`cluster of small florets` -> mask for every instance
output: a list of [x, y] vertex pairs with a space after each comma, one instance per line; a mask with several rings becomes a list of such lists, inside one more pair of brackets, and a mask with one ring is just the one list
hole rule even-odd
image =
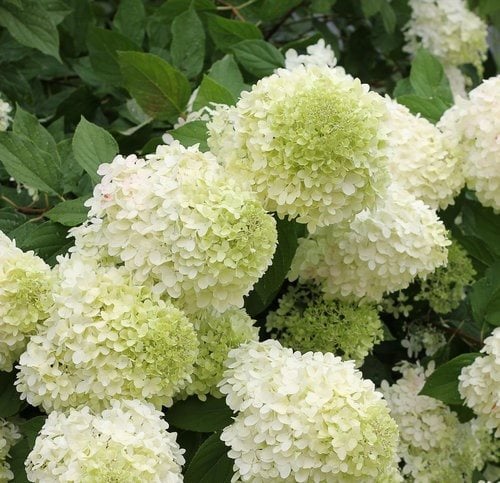
[[460, 423], [458, 416], [439, 400], [419, 394], [425, 383], [426, 377], [434, 370], [431, 364], [426, 371], [423, 367], [407, 363], [397, 368], [403, 375], [392, 387], [384, 380], [381, 389], [390, 408], [391, 415], [397, 422], [400, 436], [399, 453], [403, 465], [402, 472], [410, 481], [423, 482], [457, 483], [463, 481], [471, 481], [473, 470], [482, 468], [485, 462], [484, 458], [488, 453], [483, 446], [491, 442], [475, 431], [471, 423]]
[[210, 394], [216, 397], [221, 397], [222, 395], [216, 385], [221, 381], [224, 370], [224, 364], [228, 356], [229, 351], [237, 347], [241, 344], [253, 340], [258, 341], [258, 328], [253, 325], [253, 320], [241, 309], [230, 309], [222, 313], [216, 311], [212, 309], [205, 309], [194, 313], [189, 317], [195, 328], [199, 344], [199, 351], [194, 366], [194, 371], [191, 376], [191, 381], [182, 391], [179, 397], [196, 394], [201, 400], [206, 400], [206, 395]]
[[445, 145], [445, 138], [438, 128], [424, 118], [414, 115], [404, 106], [386, 97], [389, 112], [388, 123], [391, 134], [388, 139], [388, 146], [389, 154], [388, 158], [390, 171], [394, 178], [404, 189], [434, 209], [443, 209], [453, 203], [454, 197], [458, 194], [465, 183], [461, 165], [457, 157], [448, 152]]
[[67, 413], [53, 412], [47, 418], [26, 461], [26, 470], [29, 481], [36, 482], [92, 483], [99, 482], [127, 482], [134, 483], [151, 482], [182, 483], [181, 466], [184, 462], [183, 453], [176, 441], [176, 433], [169, 433], [167, 423], [163, 420], [161, 412], [155, 410], [153, 406], [136, 400], [123, 401], [111, 401], [111, 407], [100, 413], [94, 413], [87, 406], [80, 409], [70, 409]]
[[292, 70], [300, 66], [304, 66], [306, 67], [311, 66], [324, 67], [326, 66], [332, 68], [336, 66], [337, 60], [333, 51], [329, 44], [328, 46], [322, 38], [316, 44], [310, 45], [306, 48], [307, 54], [298, 54], [295, 49], [288, 49], [285, 54], [285, 69]]
[[395, 454], [398, 438], [397, 426], [388, 414], [388, 409], [380, 393], [376, 392], [371, 381], [363, 380], [360, 372], [355, 370], [353, 362], [345, 362], [330, 353], [300, 353], [283, 347], [276, 341], [269, 340], [262, 343], [250, 342], [230, 352], [226, 371], [220, 387], [230, 408], [239, 412], [232, 424], [224, 429], [221, 438], [230, 448], [228, 455], [234, 459], [234, 481], [271, 482], [308, 482], [353, 481], [366, 482], [399, 481]]
[[285, 346], [301, 352], [315, 351], [328, 352], [341, 356], [343, 360], [354, 360], [358, 366], [362, 364], [364, 359], [369, 353], [375, 344], [383, 340], [383, 331], [381, 322], [376, 309], [368, 305], [360, 305], [333, 300], [327, 300], [318, 289], [310, 285], [290, 286], [286, 294], [280, 299], [278, 309], [267, 316], [266, 326], [269, 331], [277, 331], [273, 335]]
[[111, 164], [101, 165], [98, 171], [103, 177], [94, 190], [94, 196], [87, 202], [92, 226], [75, 231], [77, 251], [91, 253], [92, 247], [100, 247], [106, 254], [119, 260], [132, 272], [135, 280], [140, 284], [151, 278], [156, 284], [155, 291], [164, 292], [174, 299], [179, 299], [182, 307], [193, 311], [210, 305], [221, 311], [231, 306], [243, 306], [243, 299], [271, 262], [277, 238], [274, 218], [265, 212], [261, 204], [250, 191], [244, 189], [224, 172], [213, 155], [199, 152], [196, 147], [186, 148], [175, 142], [168, 146], [159, 146], [155, 154], [140, 159], [133, 155], [125, 158], [117, 156]]
[[108, 406], [111, 399], [139, 399], [151, 402], [158, 406], [172, 404], [172, 397], [189, 381], [197, 355], [198, 341], [193, 327], [183, 312], [145, 287], [133, 284], [129, 272], [123, 267], [104, 266], [77, 256], [61, 260], [58, 269], [59, 280], [54, 292], [55, 307], [53, 313], [39, 333], [32, 337], [20, 359], [17, 388], [28, 402], [35, 406], [41, 405], [47, 411], [86, 406], [99, 410]]
[[483, 419], [487, 427], [494, 431], [496, 437], [500, 437], [500, 328], [496, 328], [493, 332], [492, 335], [485, 339], [483, 349], [480, 351], [486, 355], [476, 358], [472, 364], [463, 368], [459, 377], [459, 390], [467, 405], [479, 416]]
[[470, 92], [469, 100], [459, 99], [455, 105], [445, 112], [438, 125], [447, 138], [451, 150], [460, 158], [462, 163], [466, 182], [468, 187], [475, 190], [478, 199], [485, 206], [492, 207], [495, 211], [500, 212], [500, 145], [499, 141], [500, 123], [500, 75], [487, 80]]
[[0, 231], [0, 251], [1, 255], [0, 272], [0, 370], [11, 371], [14, 363], [18, 358], [25, 348], [30, 335], [35, 333], [40, 322], [47, 318], [52, 301], [51, 295], [52, 279], [50, 268], [44, 261], [32, 252], [24, 252], [15, 245], [16, 244]]
[[420, 352], [424, 351], [426, 356], [430, 357], [436, 354], [442, 347], [446, 345], [446, 338], [444, 334], [435, 327], [431, 325], [423, 325], [416, 323], [411, 323], [406, 325], [407, 334], [401, 341], [402, 346], [407, 349], [408, 357], [416, 357]]
[[245, 183], [258, 193], [266, 209], [277, 212], [280, 217], [288, 216], [308, 225], [310, 230], [347, 219], [373, 203], [384, 193], [387, 182], [385, 142], [387, 136], [382, 124], [388, 113], [382, 97], [338, 68], [299, 65], [292, 70], [280, 69], [274, 74], [259, 81], [250, 92], [243, 92], [236, 106], [219, 108], [209, 125], [209, 146], [231, 175]]
[[405, 291], [398, 291], [388, 295], [383, 298], [378, 305], [378, 310], [391, 315], [397, 320], [401, 317], [402, 318], [407, 318], [413, 309], [412, 301], [409, 296]]
[[11, 120], [10, 113], [12, 109], [11, 105], [7, 102], [3, 100], [0, 97], [0, 132], [6, 131], [8, 128]]
[[10, 469], [9, 458], [9, 453], [11, 448], [21, 437], [16, 426], [13, 424], [0, 418], [0, 482], [6, 482], [13, 479], [14, 475]]
[[426, 48], [445, 65], [458, 66], [464, 64], [473, 64], [482, 73], [482, 63], [485, 59], [488, 47], [487, 40], [487, 25], [475, 14], [468, 9], [465, 0], [410, 0], [409, 4], [412, 11], [410, 20], [405, 29], [405, 36], [407, 44], [404, 49], [414, 55], [419, 48]]
[[465, 288], [473, 282], [476, 272], [466, 252], [456, 241], [448, 249], [448, 262], [446, 266], [440, 267], [421, 282], [421, 286], [420, 293], [415, 296], [415, 300], [427, 300], [431, 308], [437, 313], [442, 314], [446, 314], [457, 308], [465, 297]]
[[332, 297], [349, 301], [362, 300], [380, 302], [384, 294], [405, 288], [417, 276], [424, 277], [446, 263], [448, 240], [445, 227], [432, 209], [396, 185], [391, 185], [386, 198], [373, 209], [361, 211], [351, 222], [322, 228], [307, 238], [301, 239], [291, 267], [289, 279], [304, 281], [312, 280], [321, 286], [324, 292]]

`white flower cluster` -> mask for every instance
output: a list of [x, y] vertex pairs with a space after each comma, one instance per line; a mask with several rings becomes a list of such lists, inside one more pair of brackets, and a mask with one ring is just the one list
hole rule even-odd
[[389, 160], [389, 168], [394, 180], [410, 193], [434, 209], [443, 209], [453, 203], [454, 197], [458, 194], [465, 183], [462, 167], [457, 157], [448, 152], [445, 145], [446, 139], [439, 129], [424, 118], [412, 114], [408, 108], [386, 97], [389, 113], [388, 122], [391, 134], [388, 139]]
[[496, 211], [500, 213], [500, 75], [486, 80], [470, 92], [469, 100], [459, 99], [455, 105], [445, 112], [438, 125], [447, 137], [450, 147], [462, 161], [465, 177], [468, 187], [475, 190], [478, 199], [483, 205], [491, 207]]
[[330, 353], [300, 353], [283, 347], [276, 341], [269, 340], [261, 343], [249, 342], [230, 352], [224, 379], [220, 386], [231, 409], [239, 412], [232, 424], [224, 429], [221, 438], [230, 448], [228, 455], [235, 460], [233, 481], [250, 481], [254, 483], [283, 482], [399, 482], [395, 453], [398, 441], [397, 428], [380, 393], [376, 392], [371, 381], [363, 380], [360, 372], [356, 371], [352, 362], [344, 362]]
[[312, 65], [306, 67], [302, 65], [291, 70], [280, 69], [274, 74], [259, 81], [250, 92], [243, 92], [236, 106], [217, 109], [209, 125], [209, 147], [225, 166], [230, 174], [256, 191], [268, 210], [277, 212], [280, 217], [288, 216], [308, 225], [310, 230], [347, 219], [373, 203], [384, 193], [388, 182], [385, 146], [387, 134], [383, 126], [388, 111], [382, 98], [359, 80], [347, 75], [343, 69]]
[[88, 201], [91, 224], [73, 231], [76, 238], [76, 251], [95, 256], [96, 248], [104, 256], [113, 257], [132, 272], [136, 281], [141, 284], [151, 278], [156, 282], [155, 291], [162, 292], [179, 301], [183, 308], [190, 311], [209, 306], [221, 311], [233, 306], [242, 307], [243, 299], [271, 262], [277, 239], [274, 219], [263, 208], [252, 192], [244, 189], [230, 176], [225, 173], [212, 154], [199, 152], [196, 147], [184, 148], [177, 141], [168, 146], [159, 146], [156, 152], [145, 159], [117, 156], [111, 164], [101, 165], [98, 172], [104, 177], [95, 189], [93, 198]]
[[8, 128], [11, 120], [10, 113], [12, 109], [11, 105], [7, 102], [3, 100], [0, 97], [0, 132], [6, 131]]
[[205, 309], [189, 315], [190, 320], [194, 326], [199, 344], [199, 352], [194, 365], [194, 371], [191, 377], [191, 381], [182, 391], [179, 397], [196, 394], [201, 400], [205, 400], [208, 393], [216, 397], [222, 397], [217, 385], [222, 378], [224, 367], [229, 351], [250, 340], [258, 341], [258, 328], [253, 325], [253, 321], [243, 309], [230, 309], [222, 313], [216, 311], [212, 309]]
[[10, 468], [9, 461], [8, 461], [10, 449], [21, 437], [16, 426], [9, 422], [0, 418], [0, 482], [6, 482], [13, 479], [14, 475]]
[[381, 389], [390, 408], [391, 416], [397, 421], [400, 437], [399, 452], [403, 465], [402, 473], [411, 481], [426, 483], [453, 483], [471, 481], [473, 470], [482, 468], [489, 453], [486, 447], [490, 444], [490, 440], [484, 437], [484, 432], [477, 431], [471, 422], [461, 423], [455, 413], [439, 400], [419, 394], [425, 383], [426, 377], [434, 370], [431, 364], [426, 372], [423, 367], [407, 363], [397, 368], [403, 375], [392, 387], [386, 381], [382, 382]]
[[412, 11], [410, 20], [405, 28], [405, 36], [407, 44], [404, 49], [410, 53], [415, 54], [422, 47], [427, 49], [441, 61], [446, 66], [458, 66], [464, 64], [473, 64], [482, 73], [482, 62], [486, 59], [487, 47], [487, 26], [478, 16], [469, 10], [465, 0], [410, 0], [409, 4]]
[[52, 301], [51, 297], [52, 279], [50, 268], [44, 261], [32, 252], [24, 252], [16, 247], [15, 243], [0, 231], [0, 370], [11, 371], [14, 363], [26, 347], [29, 337], [36, 332], [38, 324], [47, 317]]
[[450, 243], [446, 235], [446, 229], [433, 210], [396, 185], [391, 185], [386, 198], [373, 209], [361, 211], [351, 222], [322, 228], [307, 238], [301, 239], [291, 267], [289, 278], [293, 280], [298, 279], [304, 282], [312, 280], [321, 285], [324, 292], [330, 296], [347, 301], [356, 301], [360, 299], [379, 302], [386, 293], [406, 288], [416, 276], [424, 277], [447, 262], [447, 247]]
[[407, 334], [401, 341], [402, 346], [407, 349], [408, 357], [416, 357], [423, 349], [426, 356], [433, 356], [441, 348], [446, 345], [446, 338], [442, 332], [430, 325], [422, 325], [415, 323], [411, 323], [406, 326]]
[[484, 420], [488, 428], [495, 431], [495, 436], [500, 438], [500, 327], [497, 327], [489, 337], [485, 339], [483, 349], [480, 351], [486, 355], [479, 357], [470, 365], [463, 368], [459, 377], [459, 390], [467, 405], [472, 408], [474, 412]]
[[129, 273], [125, 268], [101, 265], [75, 255], [70, 259], [60, 259], [58, 285], [54, 290], [55, 307], [53, 313], [40, 332], [32, 337], [20, 359], [17, 388], [23, 398], [35, 406], [42, 405], [46, 412], [86, 406], [98, 410], [108, 407], [110, 399], [138, 399], [152, 402], [158, 406], [172, 404], [172, 398], [190, 379], [197, 353], [198, 343], [193, 326], [182, 311], [153, 293], [147, 287], [132, 284]]
[[135, 400], [127, 401], [111, 401], [111, 407], [100, 413], [94, 413], [87, 407], [72, 409], [67, 413], [52, 412], [46, 420], [26, 461], [26, 468], [29, 481], [40, 483], [94, 483], [115, 482], [140, 483], [144, 482], [159, 483], [182, 483], [181, 466], [184, 462], [183, 453], [176, 441], [176, 433], [167, 433], [168, 425], [162, 418], [162, 413], [154, 409], [151, 405]]
[[336, 66], [337, 60], [333, 51], [330, 45], [325, 44], [325, 40], [321, 39], [315, 44], [309, 45], [306, 49], [307, 54], [299, 55], [295, 49], [288, 49], [285, 54], [285, 69], [292, 70], [300, 66], [306, 66], [304, 67], [313, 66], [322, 67], [326, 66], [332, 68]]

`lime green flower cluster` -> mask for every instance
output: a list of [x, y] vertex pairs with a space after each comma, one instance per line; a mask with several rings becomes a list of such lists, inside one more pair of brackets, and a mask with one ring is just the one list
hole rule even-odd
[[199, 352], [194, 367], [194, 372], [191, 376], [192, 381], [182, 391], [181, 396], [196, 394], [201, 400], [205, 400], [208, 393], [216, 397], [223, 397], [217, 386], [223, 375], [225, 362], [231, 349], [237, 348], [241, 344], [253, 340], [258, 342], [258, 329], [253, 324], [253, 320], [241, 309], [234, 308], [221, 313], [211, 309], [201, 310], [189, 316], [195, 328], [199, 344]]
[[1, 256], [0, 271], [0, 370], [11, 371], [14, 363], [25, 349], [29, 336], [35, 333], [38, 324], [48, 317], [49, 311], [52, 301], [51, 297], [52, 279], [50, 268], [44, 261], [32, 252], [24, 252], [15, 245], [16, 244], [0, 231], [0, 252]]
[[421, 282], [421, 292], [414, 298], [417, 300], [427, 300], [430, 306], [436, 313], [445, 314], [450, 312], [459, 306], [460, 302], [465, 296], [465, 287], [471, 284], [474, 280], [476, 273], [471, 261], [467, 256], [466, 251], [455, 241], [448, 249], [448, 263], [445, 267], [440, 267]]
[[0, 418], [0, 482], [4, 483], [13, 479], [14, 475], [10, 468], [9, 460], [9, 453], [10, 449], [21, 437], [16, 426], [9, 422]]
[[284, 346], [303, 352], [313, 351], [330, 352], [340, 356], [345, 360], [353, 360], [360, 365], [376, 343], [380, 342], [383, 338], [382, 324], [376, 309], [368, 305], [360, 305], [333, 300], [326, 300], [319, 289], [309, 285], [290, 286], [287, 293], [279, 300], [279, 307], [276, 311], [269, 314], [266, 323], [268, 331], [277, 330], [276, 336]]

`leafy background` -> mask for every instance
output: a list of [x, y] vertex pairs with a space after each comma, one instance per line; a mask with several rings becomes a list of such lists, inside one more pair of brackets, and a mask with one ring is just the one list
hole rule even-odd
[[[331, 45], [343, 67], [382, 94], [387, 93], [434, 122], [452, 103], [449, 85], [438, 60], [423, 51], [412, 62], [403, 49], [402, 29], [411, 14], [406, 0], [238, 0], [226, 1], [198, 0], [124, 0], [120, 1], [60, 0], [0, 0], [0, 92], [16, 107], [12, 130], [0, 134], [0, 226], [23, 250], [33, 250], [51, 264], [72, 245], [66, 231], [86, 219], [84, 203], [98, 181], [97, 165], [111, 160], [116, 153], [151, 153], [166, 131], [187, 146], [197, 143], [206, 150], [205, 122], [197, 121], [172, 129], [179, 117], [184, 117], [191, 93], [198, 88], [193, 107], [196, 111], [212, 102], [235, 104], [240, 92], [285, 63], [283, 53], [290, 47], [301, 51], [321, 38]], [[455, 379], [462, 366], [471, 362], [481, 347], [483, 339], [500, 321], [500, 217], [478, 203], [472, 192], [463, 191], [454, 206], [440, 214], [455, 238], [466, 248], [480, 276], [459, 308], [446, 317], [451, 342], [436, 356], [439, 367], [424, 389], [425, 393], [440, 398], [466, 418], [470, 417], [458, 394]], [[222, 400], [209, 398], [205, 403], [191, 398], [167, 410], [166, 418], [179, 434], [179, 442], [187, 451], [186, 482], [223, 483], [231, 480], [233, 466], [217, 433], [230, 422], [231, 413]], [[279, 246], [272, 265], [246, 300], [246, 310], [262, 325], [268, 310], [275, 305], [304, 226], [285, 220], [278, 222]], [[12, 465], [16, 482], [26, 482], [23, 463], [45, 418], [37, 410], [20, 401], [13, 386], [14, 374], [0, 373], [0, 416], [16, 420], [25, 438], [12, 449]], [[406, 356], [398, 341], [402, 336], [401, 323], [387, 317], [387, 340], [375, 348], [362, 371], [376, 382], [393, 378], [392, 365]], [[475, 0], [469, 3], [490, 23], [490, 50], [485, 66], [485, 77], [496, 75], [500, 61], [500, 3], [496, 0]], [[440, 318], [426, 308], [419, 315], [432, 323]], [[37, 202], [20, 184], [39, 190]], [[463, 222], [458, 226], [453, 222], [459, 215]], [[471, 66], [468, 72], [480, 83]]]

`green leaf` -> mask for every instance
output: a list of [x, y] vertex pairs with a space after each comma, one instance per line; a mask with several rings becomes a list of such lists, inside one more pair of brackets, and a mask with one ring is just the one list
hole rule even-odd
[[113, 27], [123, 35], [133, 41], [136, 45], [141, 45], [145, 34], [146, 14], [143, 0], [120, 0], [117, 11], [113, 20]]
[[257, 283], [245, 301], [245, 308], [250, 316], [254, 317], [261, 313], [272, 302], [283, 283], [289, 270], [291, 263], [298, 245], [298, 238], [305, 235], [305, 226], [293, 221], [277, 219], [278, 245], [273, 257], [272, 264]]
[[214, 433], [199, 448], [188, 467], [184, 477], [184, 483], [230, 483], [233, 475], [233, 462], [227, 455], [228, 449], [220, 439], [220, 433]]
[[37, 436], [39, 432], [43, 426], [47, 416], [35, 416], [34, 418], [27, 420], [23, 422], [18, 425], [21, 433], [26, 437], [29, 447], [33, 448]]
[[458, 390], [458, 378], [463, 368], [471, 364], [481, 354], [477, 353], [467, 353], [459, 356], [438, 367], [427, 379], [425, 384], [419, 394], [429, 396], [442, 401], [447, 404], [458, 405], [462, 405], [462, 400]]
[[73, 245], [72, 239], [67, 240], [67, 228], [57, 223], [48, 221], [41, 224], [29, 223], [20, 226], [9, 234], [9, 237], [16, 238], [17, 246], [25, 251], [32, 250], [45, 260], [49, 265], [54, 265], [58, 255], [65, 253], [69, 247]]
[[473, 315], [475, 321], [480, 324], [487, 323], [494, 326], [500, 326], [500, 262], [497, 262], [486, 271], [485, 277], [473, 284], [469, 297]]
[[382, 0], [380, 11], [380, 15], [381, 14], [384, 27], [387, 33], [391, 34], [394, 32], [396, 25], [396, 15], [391, 5], [388, 0]]
[[12, 36], [21, 44], [38, 50], [46, 54], [54, 57], [60, 61], [59, 52], [59, 35], [55, 24], [52, 19], [50, 14], [40, 3], [33, 0], [23, 0], [19, 6], [13, 3], [3, 2], [0, 7], [0, 24], [7, 29]]
[[[282, 0], [278, 1], [274, 0], [264, 0], [260, 6], [259, 11], [259, 16], [262, 20], [267, 21], [271, 21], [279, 18], [285, 15], [299, 5], [304, 2], [301, 0]], [[330, 0], [329, 3], [333, 4], [334, 2]]]
[[19, 397], [19, 394], [15, 388], [14, 383], [16, 377], [14, 372], [0, 372], [0, 418], [7, 418], [16, 415], [19, 411], [22, 405], [22, 402]]
[[101, 178], [97, 173], [97, 169], [100, 164], [111, 162], [118, 152], [118, 145], [111, 134], [104, 129], [89, 122], [83, 116], [76, 129], [73, 139], [72, 145], [75, 158], [78, 163], [90, 176], [94, 182], [98, 182]]
[[22, 214], [17, 212], [10, 208], [4, 208], [0, 210], [0, 229], [3, 233], [8, 234], [15, 229], [27, 221], [27, 217]]
[[262, 39], [262, 32], [254, 25], [250, 23], [228, 19], [214, 15], [207, 15], [209, 32], [212, 39], [217, 47], [224, 52], [228, 52], [233, 45], [243, 40], [252, 39]]
[[376, 14], [381, 10], [383, 2], [383, 0], [361, 0], [361, 6], [363, 13], [367, 18], [372, 16]]
[[83, 197], [72, 200], [68, 200], [58, 204], [45, 214], [46, 217], [65, 226], [71, 227], [80, 225], [87, 219], [87, 215], [89, 208], [84, 206], [84, 204], [88, 197]]
[[52, 22], [56, 25], [62, 22], [64, 18], [72, 12], [72, 8], [63, 0], [37, 0], [41, 7], [42, 6], [45, 11], [49, 12]]
[[436, 123], [441, 117], [444, 112], [448, 109], [449, 105], [445, 104], [441, 99], [435, 98], [424, 98], [414, 94], [408, 94], [397, 97], [397, 101], [408, 107], [413, 114], [420, 114], [431, 122]]
[[245, 86], [242, 74], [232, 54], [227, 54], [221, 59], [215, 62], [210, 69], [208, 73], [208, 76], [213, 79], [219, 84], [227, 89], [237, 99]]
[[230, 105], [233, 105], [236, 101], [235, 97], [224, 87], [208, 76], [204, 76], [204, 77], [193, 105], [193, 110], [198, 110], [205, 106], [209, 105], [211, 102]]
[[183, 74], [161, 58], [152, 54], [129, 52], [119, 52], [119, 60], [126, 87], [137, 102], [147, 114], [157, 119], [174, 121], [183, 111], [189, 99], [191, 91], [190, 85], [187, 79]]
[[232, 423], [233, 412], [225, 403], [224, 398], [217, 399], [209, 395], [206, 401], [200, 401], [195, 395], [185, 400], [176, 402], [173, 406], [166, 411], [166, 418], [169, 423], [177, 428], [187, 430], [198, 432], [212, 432], [221, 430], [225, 427]]
[[95, 27], [90, 27], [87, 39], [90, 61], [95, 74], [105, 82], [118, 86], [122, 85], [123, 81], [118, 58], [118, 51], [140, 51], [140, 48], [131, 40], [117, 32]]
[[173, 138], [179, 141], [183, 146], [188, 147], [198, 143], [201, 151], [208, 151], [207, 139], [208, 135], [205, 121], [196, 120], [196, 121], [189, 122], [173, 130], [169, 131]]
[[410, 77], [410, 82], [417, 95], [425, 97], [432, 97], [435, 91], [439, 86], [443, 80], [444, 76], [444, 71], [440, 62], [426, 50], [420, 48], [412, 62]]
[[29, 139], [11, 132], [0, 132], [0, 160], [8, 172], [15, 180], [19, 182], [47, 193], [56, 194], [62, 192], [61, 183], [60, 160], [55, 158], [49, 153], [40, 148]]
[[191, 8], [174, 19], [171, 26], [172, 34], [171, 53], [173, 65], [178, 68], [189, 78], [194, 78], [202, 71], [205, 54], [205, 32], [202, 23], [195, 10]]
[[246, 40], [234, 45], [231, 49], [239, 63], [250, 73], [260, 78], [272, 74], [276, 68], [284, 67], [284, 57], [274, 46], [269, 43], [262, 40]]

